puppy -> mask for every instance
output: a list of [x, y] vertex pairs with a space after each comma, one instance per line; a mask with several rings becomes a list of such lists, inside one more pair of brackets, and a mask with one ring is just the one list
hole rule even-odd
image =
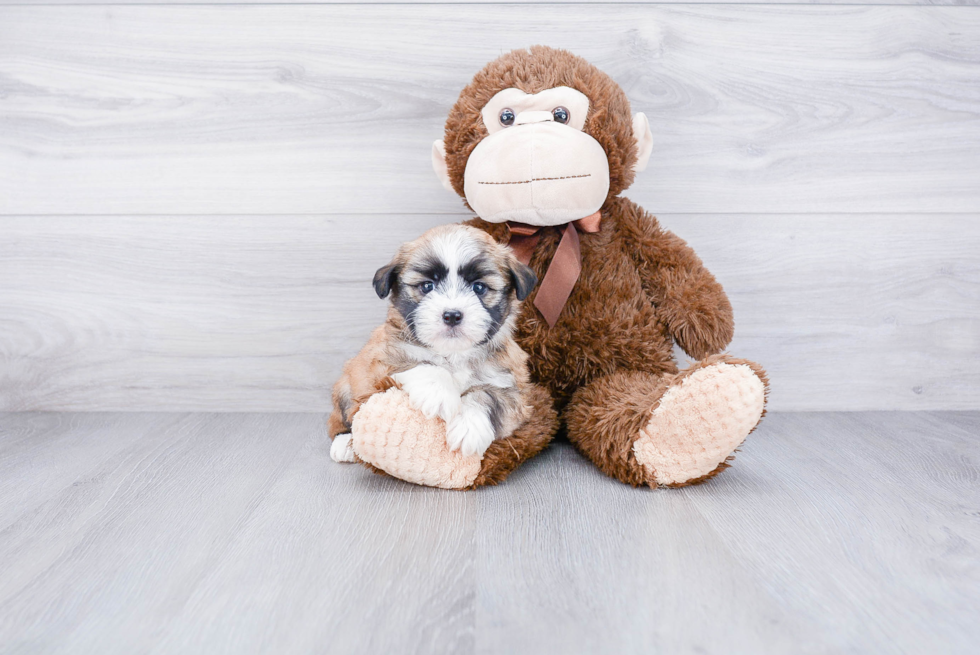
[[533, 270], [519, 262], [511, 251], [481, 230], [459, 224], [430, 229], [417, 240], [402, 245], [393, 260], [374, 274], [374, 286], [379, 298], [392, 297], [386, 323], [373, 332], [366, 346], [344, 366], [343, 374], [333, 389], [333, 411], [329, 419], [332, 458], [339, 462], [355, 462], [350, 431], [354, 415], [369, 396], [396, 385], [406, 392], [412, 405], [429, 418], [439, 417], [446, 422], [448, 447], [465, 455], [483, 454], [495, 438], [508, 437], [525, 419], [529, 411], [524, 395], [528, 385], [527, 357], [511, 336], [521, 303], [537, 283]]

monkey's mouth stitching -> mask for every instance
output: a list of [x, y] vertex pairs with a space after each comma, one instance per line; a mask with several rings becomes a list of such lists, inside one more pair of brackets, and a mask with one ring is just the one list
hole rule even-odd
[[592, 174], [584, 174], [582, 175], [577, 175], [557, 177], [532, 178], [531, 180], [500, 182], [491, 182], [479, 181], [478, 184], [491, 185], [503, 185], [524, 184], [536, 181], [547, 181], [571, 179], [590, 177]]

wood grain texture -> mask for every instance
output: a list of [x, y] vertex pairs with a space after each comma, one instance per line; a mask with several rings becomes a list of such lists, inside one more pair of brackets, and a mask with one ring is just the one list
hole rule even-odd
[[[698, 488], [693, 501], [702, 516], [718, 533], [734, 557], [756, 573], [756, 582], [776, 598], [786, 613], [806, 615], [810, 630], [828, 635], [828, 644], [811, 652], [886, 653], [970, 652], [977, 641], [968, 626], [980, 605], [980, 522], [946, 518], [975, 516], [980, 459], [977, 414], [955, 415], [956, 428], [942, 414], [904, 413], [851, 413], [847, 414], [784, 414], [772, 416], [758, 451], [748, 446], [736, 463], [743, 475], [720, 479], [722, 489]], [[944, 608], [935, 615], [915, 609], [927, 606]]]
[[[0, 407], [9, 410], [82, 410], [328, 411], [330, 389], [344, 361], [356, 353], [387, 310], [369, 286], [374, 271], [389, 260], [398, 244], [449, 218], [444, 216], [274, 217], [167, 217], [5, 217], [0, 223]], [[761, 362], [772, 376], [771, 408], [778, 410], [889, 409], [977, 409], [980, 396], [980, 224], [973, 216], [800, 216], [667, 216], [661, 224], [689, 241], [729, 293], [736, 311], [736, 337], [729, 352]]]
[[[0, 0], [0, 6], [7, 5], [23, 6], [104, 5], [121, 5], [130, 4], [153, 5], [178, 5], [191, 4], [212, 5], [235, 4], [278, 4], [285, 5], [296, 4], [341, 5], [405, 5], [436, 4], [463, 5], [502, 4], [485, 0], [431, 0], [421, 3], [417, 0], [329, 0], [312, 3], [301, 0], [145, 0], [135, 3], [130, 0], [101, 0], [97, 3], [87, 0]], [[817, 5], [901, 5], [972, 6], [977, 5], [980, 0], [755, 0], [751, 3], [746, 3], [742, 0], [658, 0], [654, 3], [647, 0], [563, 0], [549, 3], [538, 0], [508, 0], [507, 4], [625, 4], [652, 5], [691, 4], [788, 4]]]
[[603, 476], [565, 443], [556, 443], [498, 487], [463, 493], [421, 488], [330, 461], [322, 415], [0, 414], [0, 469], [6, 478], [28, 486], [52, 485], [45, 495], [27, 500], [0, 493], [0, 544], [0, 653], [291, 653], [326, 652], [743, 653], [972, 653], [980, 631], [974, 619], [980, 599], [980, 440], [980, 413], [772, 413], [742, 448], [734, 467], [708, 485], [669, 491], [636, 490]]
[[[501, 644], [531, 652], [836, 653], [889, 653], [972, 652], [973, 618], [980, 595], [980, 527], [970, 517], [980, 502], [974, 483], [980, 473], [977, 414], [961, 415], [960, 422], [974, 431], [947, 428], [942, 415], [903, 414], [776, 414], [771, 414], [744, 445], [732, 469], [707, 485], [690, 488], [679, 494], [637, 492], [603, 476], [569, 448], [552, 448], [551, 457], [503, 487], [486, 490], [484, 513], [497, 521], [482, 521], [479, 545], [482, 558], [477, 631], [499, 653]], [[944, 608], [937, 614], [921, 611], [925, 607]], [[521, 548], [509, 547], [517, 532]], [[549, 620], [520, 620], [537, 615]], [[944, 479], [938, 489], [935, 473]]]
[[456, 95], [479, 68], [502, 51], [539, 42], [572, 49], [610, 73], [651, 121], [656, 143], [651, 166], [638, 180], [629, 195], [657, 213], [804, 212], [980, 212], [980, 11], [975, 7], [626, 5], [505, 5], [118, 6], [114, 7], [10, 6], [0, 8], [0, 214], [455, 213], [460, 201], [442, 189], [429, 168], [430, 148]]
[[[126, 414], [110, 417], [84, 416], [75, 420], [88, 427], [90, 448], [101, 452], [103, 441], [128, 440], [133, 430], [144, 434], [117, 455], [92, 466], [40, 506], [26, 511], [0, 534], [0, 548], [5, 570], [0, 587], [0, 651], [97, 653], [176, 652], [312, 652], [301, 640], [332, 644], [341, 652], [399, 652], [405, 642], [390, 640], [416, 632], [418, 613], [432, 616], [437, 628], [412, 638], [420, 652], [454, 652], [466, 637], [466, 611], [458, 616], [462, 629], [452, 627], [458, 609], [469, 610], [452, 592], [471, 593], [463, 583], [469, 549], [456, 536], [473, 532], [465, 521], [471, 497], [432, 494], [420, 505], [408, 494], [390, 493], [391, 481], [366, 479], [359, 494], [344, 493], [352, 477], [327, 474], [328, 444], [322, 415], [194, 415], [178, 417]], [[10, 472], [19, 479], [32, 483], [51, 458], [58, 467], [66, 455], [55, 445]], [[268, 629], [280, 621], [303, 630], [292, 636]], [[197, 624], [221, 635], [214, 645], [195, 633]], [[221, 582], [223, 571], [243, 572], [247, 574], [229, 587]], [[21, 416], [4, 416], [2, 422], [20, 427]], [[4, 496], [5, 512], [19, 508]], [[208, 595], [208, 606], [198, 607], [200, 594]], [[387, 626], [388, 631], [371, 629], [371, 622]]]
[[326, 410], [330, 390], [344, 360], [361, 348], [372, 328], [383, 321], [387, 304], [378, 299], [369, 283], [375, 269], [388, 262], [400, 243], [441, 222], [441, 217], [170, 217], [2, 218], [0, 243], [0, 394], [4, 408], [146, 409], [281, 410]]

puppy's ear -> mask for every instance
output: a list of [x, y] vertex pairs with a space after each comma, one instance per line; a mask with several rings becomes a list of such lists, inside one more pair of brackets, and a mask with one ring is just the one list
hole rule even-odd
[[382, 299], [386, 298], [397, 281], [397, 277], [399, 272], [399, 265], [391, 263], [377, 270], [373, 279], [373, 285], [378, 296]]
[[514, 257], [510, 264], [510, 272], [511, 280], [515, 288], [518, 301], [523, 301], [531, 292], [537, 283], [537, 276], [533, 270], [519, 261]]

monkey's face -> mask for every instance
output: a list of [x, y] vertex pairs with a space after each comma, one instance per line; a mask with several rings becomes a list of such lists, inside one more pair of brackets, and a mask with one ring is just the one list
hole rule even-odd
[[603, 147], [583, 130], [589, 107], [589, 99], [579, 91], [566, 87], [557, 87], [532, 95], [513, 88], [500, 91], [482, 108], [481, 115], [488, 134], [469, 155], [464, 175], [465, 196], [470, 206], [485, 220], [493, 223], [512, 221], [535, 225], [551, 225], [567, 223], [593, 213], [601, 207], [609, 191], [609, 167]]
[[631, 118], [628, 101], [616, 83], [587, 62], [566, 52], [537, 46], [528, 51], [515, 51], [488, 65], [463, 92], [447, 122], [446, 140], [434, 143], [433, 164], [444, 185], [464, 196], [468, 205], [485, 221], [496, 223], [511, 221], [539, 226], [561, 225], [593, 214], [631, 182], [634, 171], [644, 168], [653, 145], [648, 121], [642, 113]]

